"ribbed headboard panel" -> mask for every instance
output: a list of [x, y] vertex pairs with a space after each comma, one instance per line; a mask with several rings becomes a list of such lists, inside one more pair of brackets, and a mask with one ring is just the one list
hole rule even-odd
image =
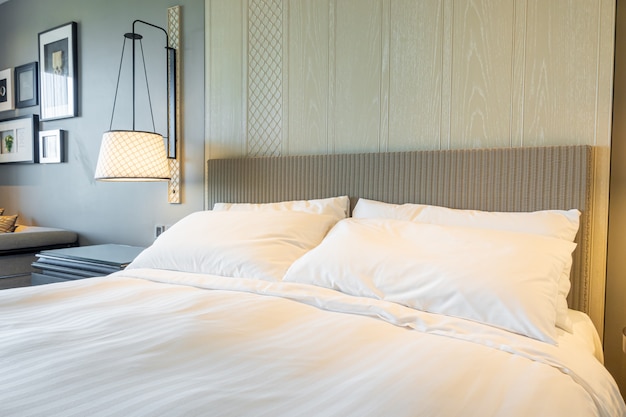
[[576, 208], [583, 212], [572, 271], [572, 290], [568, 299], [572, 308], [587, 312], [589, 305], [590, 217], [592, 198], [593, 148], [589, 146], [558, 146], [552, 147], [399, 152], [384, 153], [348, 154], [226, 159], [208, 160], [207, 207], [211, 208], [215, 202], [269, 202], [348, 195], [354, 205], [359, 197], [395, 203], [410, 202], [445, 206], [455, 208], [497, 211], [527, 211]]

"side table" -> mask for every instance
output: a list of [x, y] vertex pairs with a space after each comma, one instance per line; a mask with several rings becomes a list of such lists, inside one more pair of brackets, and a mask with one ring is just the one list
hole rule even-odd
[[106, 275], [122, 270], [145, 248], [141, 247], [115, 244], [104, 244], [100, 245], [83, 246], [42, 251], [36, 255], [37, 260], [31, 265], [42, 272], [33, 272], [31, 276], [31, 285], [39, 285]]

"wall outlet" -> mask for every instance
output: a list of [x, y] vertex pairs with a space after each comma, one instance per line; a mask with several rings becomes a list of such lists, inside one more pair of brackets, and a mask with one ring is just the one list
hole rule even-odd
[[167, 229], [167, 226], [165, 225], [156, 225], [155, 228], [155, 233], [154, 237], [157, 238]]

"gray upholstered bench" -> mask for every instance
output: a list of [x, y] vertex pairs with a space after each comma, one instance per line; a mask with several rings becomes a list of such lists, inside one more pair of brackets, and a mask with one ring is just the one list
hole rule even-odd
[[18, 226], [14, 233], [0, 233], [0, 289], [10, 288], [30, 285], [31, 273], [34, 270], [31, 265], [36, 259], [35, 255], [43, 250], [69, 247], [78, 245], [78, 235], [74, 232], [61, 229], [35, 226]]

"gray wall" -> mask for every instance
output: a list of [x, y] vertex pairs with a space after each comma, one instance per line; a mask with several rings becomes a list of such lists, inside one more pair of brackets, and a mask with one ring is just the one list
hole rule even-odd
[[[64, 129], [67, 133], [67, 162], [60, 164], [0, 164], [0, 206], [6, 209], [5, 214], [18, 213], [20, 223], [65, 228], [79, 232], [81, 244], [117, 243], [147, 246], [152, 242], [155, 224], [171, 224], [188, 213], [203, 209], [204, 145], [204, 0], [12, 0], [0, 5], [0, 69], [10, 68], [38, 60], [38, 33], [72, 21], [78, 22], [79, 117], [42, 122], [41, 129]], [[167, 26], [167, 7], [182, 6], [182, 115], [183, 132], [182, 157], [182, 204], [168, 204], [167, 199], [167, 183], [120, 183], [96, 182], [93, 178], [102, 134], [109, 126], [124, 33], [131, 31], [133, 20], [140, 19], [163, 27]], [[123, 75], [113, 128], [130, 130], [130, 75], [127, 84]], [[150, 68], [152, 57], [146, 56], [151, 82], [150, 89], [156, 119], [160, 116], [165, 90], [158, 73], [164, 65], [164, 55], [158, 57], [158, 70]], [[39, 106], [0, 113], [0, 120], [39, 112]], [[150, 42], [165, 43], [163, 34], [146, 30], [144, 35], [148, 55]], [[151, 125], [141, 126], [138, 119], [138, 129], [150, 130]], [[163, 132], [157, 121], [156, 130]]]

